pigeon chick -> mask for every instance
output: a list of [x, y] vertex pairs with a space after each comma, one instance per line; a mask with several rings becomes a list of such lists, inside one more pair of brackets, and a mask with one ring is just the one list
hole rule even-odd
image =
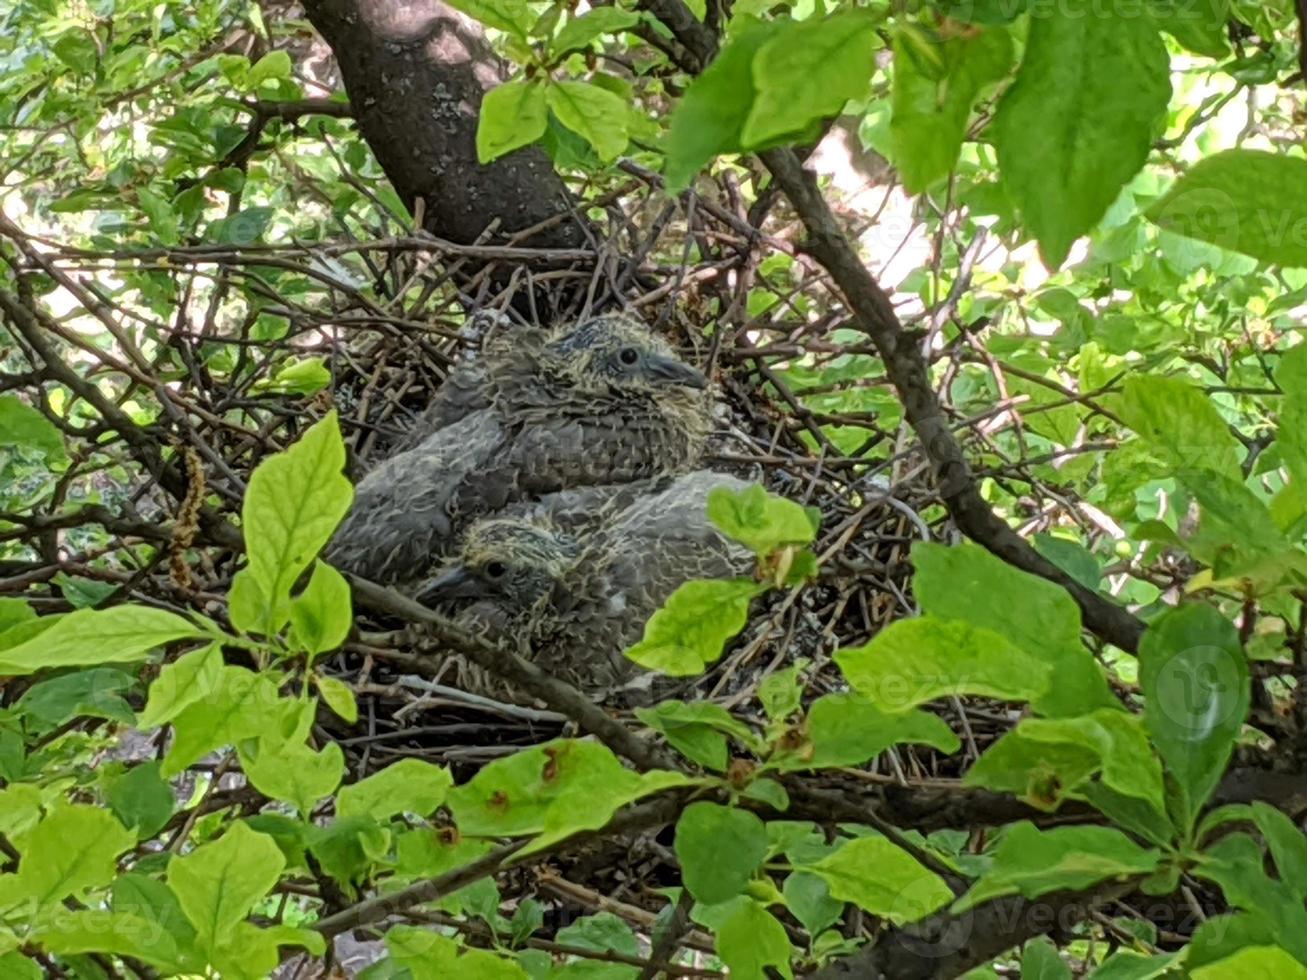
[[675, 357], [668, 346], [641, 324], [626, 317], [601, 317], [558, 332], [537, 348], [527, 344], [486, 364], [486, 407], [471, 411], [430, 435], [413, 448], [384, 460], [358, 484], [354, 506], [327, 551], [328, 560], [345, 570], [384, 583], [412, 581], [430, 567], [431, 557], [446, 554], [458, 533], [473, 520], [517, 502], [566, 488], [629, 482], [689, 468], [698, 460], [710, 426], [711, 404], [704, 375]]
[[[524, 516], [480, 520], [468, 530], [456, 559], [419, 591], [418, 600], [451, 610], [460, 623], [496, 642], [525, 643], [531, 659], [590, 694], [614, 696], [630, 704], [649, 701], [656, 676], [627, 659], [622, 653], [641, 638], [646, 621], [681, 584], [692, 579], [732, 577], [749, 574], [755, 564], [752, 554], [723, 537], [706, 517], [707, 494], [716, 486], [741, 489], [747, 484], [723, 474], [701, 471], [680, 477], [662, 491], [645, 495], [623, 510], [596, 510], [588, 524], [574, 520], [569, 531]], [[503, 686], [472, 670], [467, 679], [474, 687], [503, 696]]]

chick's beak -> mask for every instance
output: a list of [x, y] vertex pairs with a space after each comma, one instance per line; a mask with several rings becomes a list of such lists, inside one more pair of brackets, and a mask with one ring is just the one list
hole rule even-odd
[[482, 594], [477, 580], [461, 565], [455, 565], [448, 568], [435, 577], [426, 582], [415, 595], [415, 600], [427, 606], [450, 599], [465, 598], [478, 598]]
[[707, 377], [697, 369], [673, 357], [662, 355], [653, 355], [648, 358], [647, 363], [651, 375], [660, 382], [682, 385], [697, 389], [705, 389], [709, 386]]

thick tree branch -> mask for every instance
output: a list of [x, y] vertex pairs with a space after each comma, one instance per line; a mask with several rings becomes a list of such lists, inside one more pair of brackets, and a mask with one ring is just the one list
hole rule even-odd
[[[413, 209], [422, 200], [427, 230], [462, 245], [474, 242], [496, 221], [504, 232], [519, 232], [567, 214], [569, 195], [543, 150], [536, 146], [518, 151], [484, 166], [478, 162], [476, 132], [483, 93], [508, 77], [506, 67], [490, 48], [479, 25], [437, 0], [306, 0], [308, 18], [334, 51], [360, 130], [400, 197]], [[523, 244], [542, 247], [573, 248], [584, 244], [584, 233], [571, 217], [550, 224]]]
[[1135, 889], [1137, 882], [1110, 882], [1088, 892], [1055, 892], [1033, 900], [1017, 897], [997, 899], [960, 914], [940, 913], [919, 922], [888, 930], [871, 946], [809, 974], [810, 980], [951, 980], [1036, 936], [1066, 931], [1089, 915], [1094, 909]]
[[[1080, 607], [1086, 627], [1098, 637], [1133, 653], [1144, 628], [1142, 622], [1112, 601], [1084, 587], [1039, 554], [987, 505], [982, 497], [970, 465], [933, 388], [919, 339], [904, 329], [887, 294], [875, 280], [844, 233], [811, 174], [804, 170], [798, 156], [788, 148], [760, 151], [759, 156], [793, 206], [809, 237], [804, 248], [826, 269], [864, 332], [878, 351], [910, 422], [937, 476], [941, 497], [962, 533], [1016, 567], [1058, 583], [1070, 593]], [[644, 0], [642, 6], [663, 21], [701, 65], [708, 65], [717, 50], [716, 38], [690, 14], [682, 0]]]

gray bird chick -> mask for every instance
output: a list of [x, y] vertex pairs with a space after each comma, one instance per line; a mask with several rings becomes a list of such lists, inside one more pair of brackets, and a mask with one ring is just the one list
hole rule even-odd
[[430, 567], [431, 559], [446, 554], [460, 531], [478, 517], [496, 512], [509, 504], [568, 488], [625, 483], [688, 469], [698, 461], [710, 426], [711, 401], [703, 374], [676, 358], [666, 344], [641, 324], [626, 317], [601, 317], [555, 333], [541, 346], [524, 345], [486, 364], [486, 407], [471, 411], [425, 438], [421, 443], [382, 462], [358, 484], [354, 506], [328, 549], [327, 560], [346, 570], [383, 583], [411, 582]]
[[[456, 558], [418, 593], [419, 601], [450, 609], [460, 623], [496, 642], [526, 643], [531, 659], [590, 694], [612, 696], [629, 704], [649, 701], [657, 675], [644, 670], [625, 657], [622, 652], [641, 638], [646, 621], [681, 584], [692, 579], [733, 577], [750, 574], [755, 564], [751, 553], [722, 536], [706, 517], [707, 495], [717, 485], [739, 490], [747, 484], [723, 474], [701, 471], [680, 477], [660, 492], [647, 494], [623, 509], [595, 511], [588, 524], [574, 518], [569, 531], [523, 516], [483, 519], [469, 528]], [[503, 697], [504, 686], [474, 670], [466, 676], [472, 686]]]

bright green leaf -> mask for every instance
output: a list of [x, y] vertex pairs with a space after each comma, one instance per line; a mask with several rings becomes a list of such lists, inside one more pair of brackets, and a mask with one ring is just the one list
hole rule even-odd
[[547, 112], [545, 86], [537, 82], [516, 81], [499, 85], [488, 92], [483, 99], [476, 137], [478, 158], [481, 163], [486, 163], [539, 139], [545, 132], [547, 125]]
[[874, 54], [877, 41], [875, 20], [865, 11], [848, 11], [827, 17], [784, 23], [780, 31], [760, 47], [752, 62], [753, 83], [757, 93], [740, 135], [745, 147], [760, 147], [805, 128], [809, 123], [838, 114], [848, 100], [862, 97], [867, 91], [874, 69]]
[[571, 17], [550, 43], [550, 52], [556, 56], [577, 49], [586, 47], [603, 35], [614, 34], [636, 25], [641, 20], [637, 14], [615, 7], [602, 7], [592, 9], [578, 17]]
[[1159, 852], [1141, 848], [1122, 833], [1112, 828], [1087, 826], [1061, 827], [1041, 831], [1027, 820], [1009, 826], [994, 851], [990, 867], [964, 896], [955, 903], [952, 911], [959, 913], [991, 899], [1016, 893], [1030, 899], [1057, 890], [1082, 890], [1109, 878], [1147, 874], [1155, 870], [1161, 857]]
[[302, 593], [291, 599], [290, 618], [296, 642], [311, 654], [317, 654], [336, 649], [344, 642], [353, 624], [350, 586], [342, 574], [325, 562], [317, 561], [309, 582]]
[[240, 822], [230, 826], [220, 839], [200, 846], [185, 856], [172, 856], [167, 868], [167, 882], [196, 932], [201, 947], [210, 953], [233, 934], [236, 927], [277, 882], [285, 862], [281, 851], [270, 837], [254, 832]]
[[1191, 980], [1273, 980], [1307, 980], [1307, 967], [1279, 946], [1256, 946], [1243, 949], [1221, 961], [1190, 971]]
[[586, 139], [604, 163], [613, 160], [625, 149], [628, 141], [628, 112], [626, 102], [609, 90], [585, 82], [569, 81], [551, 84], [547, 90], [547, 104], [563, 125]]
[[974, 31], [940, 41], [925, 39], [916, 28], [904, 28], [894, 39], [894, 73], [890, 130], [894, 161], [908, 193], [920, 193], [952, 170], [963, 142], [972, 107], [983, 86], [1000, 79], [1007, 72], [1013, 56], [1010, 35], [1001, 28]]
[[51, 668], [129, 662], [143, 659], [154, 649], [176, 640], [203, 635], [200, 630], [185, 619], [171, 612], [137, 605], [122, 605], [103, 610], [82, 608], [64, 616], [37, 637], [0, 652], [0, 673], [24, 675]]
[[106, 884], [115, 877], [117, 858], [135, 845], [135, 837], [108, 811], [96, 806], [80, 804], [61, 804], [52, 809], [48, 816], [14, 842], [21, 856], [17, 872], [0, 903], [8, 906], [31, 900], [37, 908], [48, 906], [80, 893], [85, 889]]
[[62, 433], [58, 428], [36, 409], [14, 395], [0, 395], [0, 446], [12, 446], [35, 449], [51, 460], [63, 460], [66, 456]]
[[252, 91], [256, 89], [264, 82], [291, 78], [293, 66], [289, 52], [278, 50], [267, 53], [251, 66], [245, 80], [245, 86], [247, 90]]
[[1068, 0], [1031, 19], [1025, 54], [1015, 82], [1000, 101], [992, 126], [1003, 181], [1039, 244], [1047, 266], [1061, 267], [1076, 238], [1090, 231], [1145, 161], [1170, 98], [1169, 55], [1153, 21], [1135, 9], [1116, 12], [1116, 4], [1097, 5], [1089, 0]]
[[1146, 212], [1148, 218], [1166, 230], [1248, 255], [1265, 262], [1289, 266], [1307, 266], [1307, 241], [1301, 233], [1307, 222], [1307, 160], [1251, 149], [1233, 149], [1204, 158], [1188, 170], [1174, 186]]
[[924, 612], [951, 620], [962, 620], [999, 634], [1050, 669], [1054, 682], [1030, 698], [1036, 710], [1047, 716], [1077, 715], [1098, 708], [1118, 705], [1105, 676], [1081, 640], [1081, 621], [1078, 607], [1064, 589], [1044, 579], [1017, 569], [974, 543], [966, 543], [952, 547], [920, 541], [913, 546], [912, 558], [916, 573], [912, 585]]
[[766, 856], [768, 845], [766, 830], [762, 820], [748, 811], [707, 802], [695, 802], [686, 807], [677, 823], [674, 846], [685, 886], [696, 899], [706, 904], [714, 904], [726, 901], [740, 894]]
[[925, 711], [885, 712], [857, 694], [829, 694], [817, 699], [809, 708], [805, 725], [798, 731], [803, 738], [791, 746], [787, 742], [769, 761], [783, 771], [788, 771], [860, 765], [869, 761], [891, 746], [900, 743], [927, 744], [949, 755], [960, 747], [959, 739], [942, 719]]
[[626, 656], [639, 665], [672, 676], [691, 676], [699, 674], [720, 657], [726, 643], [740, 631], [747, 621], [749, 604], [765, 587], [749, 579], [715, 580], [692, 580], [681, 585], [652, 616], [646, 624], [642, 640], [626, 650]]
[[855, 904], [873, 914], [898, 924], [922, 919], [946, 905], [953, 899], [953, 893], [940, 877], [920, 864], [915, 858], [883, 837], [869, 836], [851, 840], [823, 859], [803, 868], [825, 880], [832, 896]]
[[417, 759], [402, 759], [358, 782], [342, 787], [337, 796], [336, 813], [342, 817], [361, 815], [380, 821], [408, 811], [427, 818], [443, 803], [453, 782], [448, 769]]
[[737, 903], [735, 911], [716, 928], [717, 953], [728, 967], [733, 980], [766, 980], [774, 972], [785, 978], [794, 976], [789, 962], [794, 953], [783, 925], [760, 904], [750, 899], [743, 899]]
[[838, 651], [834, 658], [852, 687], [880, 710], [891, 713], [904, 712], [923, 703], [946, 696], [971, 694], [1011, 701], [1029, 701], [1042, 695], [1049, 683], [1050, 667], [1026, 653], [998, 633], [958, 620], [944, 620], [931, 615], [895, 622], [881, 631], [866, 646]]
[[1139, 658], [1140, 684], [1146, 698], [1144, 719], [1153, 742], [1186, 796], [1189, 825], [1219, 782], [1250, 706], [1249, 669], [1234, 626], [1211, 606], [1192, 604], [1167, 611], [1151, 622], [1140, 643]]
[[354, 724], [358, 717], [358, 707], [353, 688], [344, 681], [337, 678], [316, 674], [314, 681], [323, 702], [339, 717], [349, 724]]
[[691, 782], [686, 776], [662, 770], [638, 774], [624, 767], [608, 747], [589, 741], [560, 739], [514, 754], [486, 765], [468, 782], [451, 789], [446, 800], [462, 834], [472, 836], [502, 836], [539, 835], [527, 850], [534, 850], [578, 832], [603, 827], [620, 807], [651, 793]]
[[138, 718], [137, 723], [141, 729], [153, 728], [172, 720], [188, 706], [207, 697], [218, 688], [222, 678], [223, 662], [220, 645], [214, 644], [187, 653], [173, 662], [164, 666], [155, 680], [150, 684], [146, 706]]
[[805, 545], [815, 540], [817, 528], [809, 512], [796, 502], [768, 492], [760, 485], [754, 484], [739, 492], [722, 487], [714, 488], [708, 496], [707, 516], [727, 536], [743, 544], [760, 556], [767, 556], [783, 545]]
[[326, 543], [349, 508], [354, 493], [343, 473], [345, 450], [334, 411], [308, 429], [292, 447], [265, 460], [253, 471], [241, 512], [250, 570], [263, 595], [274, 598], [288, 594], [292, 585]]

